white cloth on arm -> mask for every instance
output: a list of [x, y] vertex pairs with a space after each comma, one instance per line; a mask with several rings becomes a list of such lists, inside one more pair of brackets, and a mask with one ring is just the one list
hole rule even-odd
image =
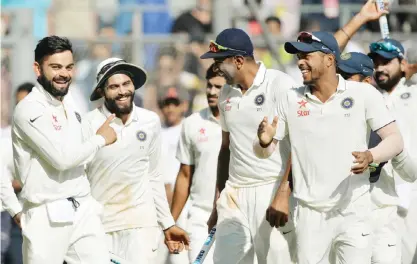
[[395, 122], [393, 122], [376, 131], [379, 136], [381, 137], [382, 141], [375, 147], [369, 150], [372, 154], [374, 163], [379, 163], [387, 161], [393, 158], [397, 155], [403, 150], [404, 144], [401, 134]]

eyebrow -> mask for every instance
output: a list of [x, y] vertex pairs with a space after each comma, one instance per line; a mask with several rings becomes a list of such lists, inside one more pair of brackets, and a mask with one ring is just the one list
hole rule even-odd
[[[64, 66], [62, 64], [56, 63], [50, 63], [47, 65], [52, 66]], [[65, 67], [73, 66], [76, 64], [72, 63], [66, 66]]]

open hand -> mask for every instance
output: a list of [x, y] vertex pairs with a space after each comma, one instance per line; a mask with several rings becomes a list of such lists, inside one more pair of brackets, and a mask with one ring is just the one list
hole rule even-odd
[[269, 117], [264, 117], [260, 124], [259, 124], [257, 133], [259, 141], [262, 147], [263, 146], [268, 146], [272, 141], [276, 133], [277, 125], [278, 121], [278, 117], [277, 116], [273, 118], [272, 124], [269, 123], [268, 118]]
[[388, 8], [388, 1], [384, 0], [384, 8], [383, 10], [379, 10], [377, 4], [375, 0], [368, 0], [359, 12], [360, 16], [364, 18], [366, 22], [378, 20], [380, 17], [389, 13]]

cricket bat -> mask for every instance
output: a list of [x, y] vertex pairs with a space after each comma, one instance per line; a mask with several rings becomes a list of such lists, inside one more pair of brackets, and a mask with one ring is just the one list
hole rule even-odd
[[202, 264], [207, 255], [215, 240], [216, 226], [214, 226], [210, 231], [210, 232], [200, 251], [198, 255], [194, 261], [193, 264]]
[[[379, 22], [382, 39], [386, 39], [390, 38], [389, 34], [389, 30], [388, 23], [386, 15], [384, 15], [379, 18]], [[379, 11], [384, 9], [384, 0], [376, 0], [376, 3]]]

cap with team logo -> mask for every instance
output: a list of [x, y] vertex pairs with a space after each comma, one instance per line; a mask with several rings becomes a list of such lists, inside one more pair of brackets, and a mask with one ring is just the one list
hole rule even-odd
[[313, 52], [320, 51], [327, 54], [334, 54], [338, 62], [340, 58], [340, 50], [337, 42], [333, 34], [326, 32], [320, 31], [315, 32], [302, 32], [298, 34], [297, 42], [286, 42], [284, 46], [287, 53], [293, 54], [302, 53], [308, 53]]
[[105, 81], [113, 75], [115, 74], [122, 73], [127, 75], [131, 78], [136, 90], [141, 87], [146, 83], [147, 77], [146, 71], [140, 67], [130, 63], [128, 63], [124, 60], [119, 58], [110, 58], [103, 61], [98, 65], [96, 78], [97, 80], [97, 84], [94, 89], [90, 97], [90, 101], [95, 101], [102, 97], [98, 90], [100, 88], [104, 85]]
[[339, 71], [349, 74], [361, 74], [365, 76], [373, 76], [374, 66], [372, 59], [368, 56], [362, 53], [356, 52], [351, 52], [349, 53], [345, 53], [340, 56], [341, 58], [338, 64]]

